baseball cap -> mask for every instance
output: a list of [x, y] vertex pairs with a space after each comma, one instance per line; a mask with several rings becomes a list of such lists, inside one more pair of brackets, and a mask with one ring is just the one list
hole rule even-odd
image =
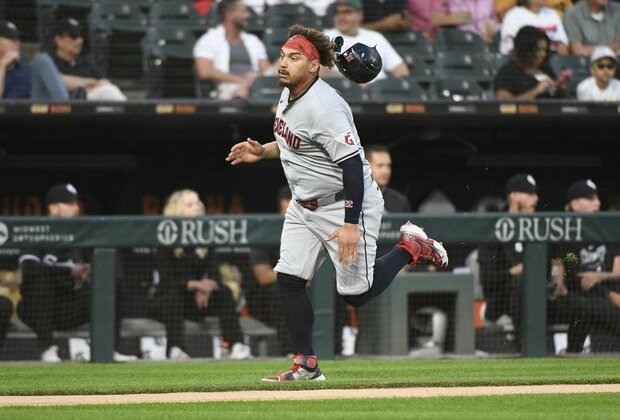
[[361, 0], [337, 0], [332, 4], [334, 4], [334, 8], [338, 6], [350, 6], [358, 10], [359, 11], [363, 11], [363, 5]]
[[46, 195], [46, 205], [57, 203], [70, 203], [74, 202], [78, 200], [78, 193], [75, 187], [69, 183], [64, 184], [59, 184], [54, 186], [49, 189]]
[[54, 35], [60, 36], [67, 35], [71, 37], [76, 37], [81, 36], [82, 30], [80, 23], [76, 19], [72, 18], [67, 18], [56, 22], [56, 25]]
[[528, 174], [517, 174], [510, 178], [507, 182], [505, 188], [507, 195], [513, 192], [536, 193], [537, 191], [537, 184], [535, 180], [532, 175]]
[[15, 24], [9, 21], [0, 20], [0, 37], [9, 39], [14, 40], [19, 40], [19, 32]]
[[598, 190], [596, 185], [591, 179], [586, 179], [577, 181], [570, 186], [567, 191], [567, 203], [575, 199], [584, 198], [591, 199], [598, 195]]
[[612, 59], [615, 62], [617, 62], [617, 57], [613, 50], [606, 46], [596, 46], [593, 51], [590, 58], [590, 62], [591, 64], [601, 59], [606, 58]]

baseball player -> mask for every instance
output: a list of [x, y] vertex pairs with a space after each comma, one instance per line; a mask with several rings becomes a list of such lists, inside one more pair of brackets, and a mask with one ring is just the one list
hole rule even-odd
[[[280, 260], [275, 268], [283, 310], [293, 345], [293, 365], [288, 371], [262, 379], [267, 381], [324, 380], [313, 349], [312, 336], [314, 313], [306, 285], [327, 255], [333, 261], [337, 275], [337, 291], [350, 305], [357, 306], [367, 303], [388, 287], [397, 273], [407, 264], [414, 265], [421, 261], [443, 268], [448, 264], [447, 252], [440, 243], [428, 237], [420, 227], [408, 222], [400, 228], [400, 242], [387, 254], [375, 260], [376, 248], [384, 202], [381, 192], [372, 178], [369, 164], [365, 157], [349, 106], [337, 92], [319, 77], [320, 65], [332, 67], [336, 59], [334, 45], [322, 32], [297, 25], [289, 28], [288, 39], [282, 46], [278, 63], [279, 80], [284, 87], [279, 102], [273, 127], [275, 141], [262, 144], [250, 138], [233, 146], [226, 159], [232, 164], [253, 163], [263, 159], [280, 159], [293, 196], [285, 216], [281, 240]], [[374, 77], [379, 72], [371, 68], [367, 78], [360, 69], [372, 67], [375, 49], [358, 44], [340, 55], [349, 57], [337, 66], [345, 68], [344, 75], [357, 81]], [[360, 45], [370, 54], [360, 55]]]

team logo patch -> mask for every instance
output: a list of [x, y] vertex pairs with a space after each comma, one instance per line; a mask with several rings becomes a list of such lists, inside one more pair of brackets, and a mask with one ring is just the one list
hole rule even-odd
[[351, 131], [348, 131], [343, 133], [338, 136], [338, 141], [342, 143], [346, 144], [350, 146], [354, 146], [355, 144], [355, 139]]

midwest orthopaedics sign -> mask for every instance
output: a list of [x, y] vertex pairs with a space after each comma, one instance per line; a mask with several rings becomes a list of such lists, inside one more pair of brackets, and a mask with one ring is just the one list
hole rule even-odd
[[202, 220], [203, 219], [188, 220], [177, 220], [167, 219], [160, 222], [157, 227], [157, 240], [163, 245], [169, 245], [178, 244], [182, 245], [241, 244], [248, 244], [248, 220], [236, 219]]
[[544, 216], [529, 216], [516, 218], [506, 217], [502, 217], [497, 220], [495, 224], [495, 237], [501, 242], [508, 242], [512, 241], [529, 242], [535, 241], [546, 242], [559, 242], [582, 241], [582, 217]]

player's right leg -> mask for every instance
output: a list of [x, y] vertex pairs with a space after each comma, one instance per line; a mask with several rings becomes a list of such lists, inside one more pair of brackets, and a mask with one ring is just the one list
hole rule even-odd
[[291, 202], [285, 218], [281, 239], [280, 260], [275, 268], [282, 307], [282, 313], [287, 325], [290, 335], [294, 354], [292, 368], [282, 373], [266, 377], [262, 380], [269, 381], [314, 380], [324, 380], [325, 378], [318, 366], [317, 358], [314, 353], [312, 339], [314, 316], [311, 300], [306, 286], [307, 280], [312, 279], [317, 268], [323, 257], [323, 246], [319, 237], [310, 231], [304, 222], [305, 218], [304, 209], [295, 202]]

